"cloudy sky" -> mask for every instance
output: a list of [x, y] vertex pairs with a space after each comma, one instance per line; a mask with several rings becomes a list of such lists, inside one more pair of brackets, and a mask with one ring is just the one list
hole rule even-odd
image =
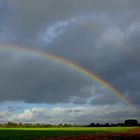
[[[130, 118], [135, 118], [139, 120], [140, 115], [139, 111], [140, 103], [140, 46], [140, 0], [0, 0], [0, 122], [15, 121], [15, 122], [46, 123], [58, 124], [61, 123], [70, 123], [87, 124], [91, 122], [120, 122]], [[13, 46], [23, 49], [32, 49], [37, 52], [47, 52], [79, 65], [85, 69], [97, 74], [109, 84], [121, 91], [123, 95], [127, 97], [132, 104], [127, 104], [120, 98], [119, 98], [108, 89], [101, 84], [80, 72], [67, 66], [52, 60], [26, 52], [20, 51], [7, 51], [9, 47], [13, 48]], [[137, 111], [133, 108], [137, 108]]]

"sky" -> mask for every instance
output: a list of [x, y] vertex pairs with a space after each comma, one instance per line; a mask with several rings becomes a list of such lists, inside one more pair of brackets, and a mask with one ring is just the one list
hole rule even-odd
[[[0, 3], [0, 122], [7, 122], [9, 121], [27, 123], [46, 123], [57, 124], [61, 123], [82, 124], [88, 124], [92, 122], [122, 122], [126, 119], [132, 118], [139, 120], [140, 114], [140, 54], [140, 5], [140, 0], [134, 0], [67, 0], [1, 0]], [[126, 104], [123, 99], [115, 95], [110, 89], [105, 87], [102, 83], [96, 81], [85, 74], [70, 67], [66, 64], [49, 59], [40, 55], [36, 55], [30, 51], [21, 51], [24, 50], [33, 50], [36, 52], [49, 53], [56, 57], [60, 57], [67, 61], [75, 64], [75, 66], [80, 66], [86, 70], [98, 75], [110, 85], [121, 92], [122, 96], [128, 98], [130, 104]], [[19, 51], [9, 50], [5, 48], [18, 48]]]

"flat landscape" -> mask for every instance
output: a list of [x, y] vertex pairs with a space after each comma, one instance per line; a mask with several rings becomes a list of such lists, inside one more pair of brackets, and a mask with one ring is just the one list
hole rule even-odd
[[140, 140], [140, 0], [0, 0], [0, 140]]
[[136, 127], [92, 127], [94, 128], [86, 127], [72, 127], [68, 128], [0, 128], [0, 140], [49, 140], [47, 139], [54, 140], [60, 140], [58, 139], [65, 140], [86, 140], [92, 140], [92, 139], [96, 140], [95, 137], [101, 138], [104, 140], [103, 138], [107, 138], [105, 136], [109, 137], [113, 135], [113, 136], [117, 135], [115, 136], [125, 135], [125, 136], [131, 133], [132, 134], [133, 132], [133, 136], [135, 136], [135, 132], [139, 135], [140, 129]]

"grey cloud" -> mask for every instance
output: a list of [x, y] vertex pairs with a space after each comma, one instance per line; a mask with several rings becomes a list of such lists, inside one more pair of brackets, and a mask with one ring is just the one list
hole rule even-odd
[[[129, 117], [135, 117], [136, 119], [140, 119], [138, 118], [138, 114], [133, 112], [129, 107], [120, 106], [120, 107], [115, 106], [109, 107], [111, 106], [98, 106], [90, 107], [92, 106], [86, 107], [81, 106], [77, 107], [73, 107], [71, 108], [62, 107], [44, 108], [33, 108], [27, 109], [20, 113], [17, 113], [8, 118], [12, 120], [13, 121], [20, 122], [39, 123], [47, 123], [58, 124], [62, 123], [81, 124], [88, 124], [92, 122], [96, 122], [104, 123], [109, 121], [110, 122], [115, 122], [122, 121], [122, 122]], [[121, 113], [121, 117], [120, 115]], [[84, 123], [83, 121], [84, 119]]]
[[118, 102], [119, 99], [112, 95], [108, 94], [101, 93], [95, 97], [91, 102], [91, 104], [96, 105], [112, 105], [118, 103], [119, 101]]
[[[139, 29], [140, 17], [139, 13], [140, 11], [140, 0], [104, 0], [106, 1], [98, 0], [70, 0], [62, 0], [56, 1], [49, 0], [43, 1], [23, 0], [12, 0], [7, 2], [11, 9], [12, 10], [7, 12], [3, 21], [0, 25], [0, 43], [13, 43], [19, 45], [19, 47], [25, 47], [27, 46], [40, 49], [44, 51], [49, 51], [60, 56], [62, 56], [100, 75], [104, 79], [118, 88], [133, 101], [134, 104], [138, 104], [139, 94], [139, 82], [140, 84], [139, 72], [140, 68], [139, 63], [139, 45], [140, 27]], [[11, 61], [13, 55], [6, 59], [7, 55], [1, 53], [1, 81], [1, 101], [6, 100], [24, 100], [27, 102], [51, 102], [49, 103], [61, 102], [71, 100], [76, 103], [86, 103], [85, 99], [88, 99], [91, 94], [87, 89], [87, 94], [83, 93], [85, 87], [90, 88], [93, 83], [72, 72], [66, 72], [65, 68], [61, 68], [57, 65], [44, 62], [42, 60], [38, 61], [27, 59], [24, 58], [24, 61], [19, 60], [17, 57], [14, 65]], [[110, 96], [110, 100], [106, 100], [109, 95], [96, 97], [92, 104], [114, 104], [117, 102], [114, 98]], [[69, 22], [69, 26], [66, 26], [62, 34], [56, 34], [64, 28], [55, 28], [53, 31], [53, 36], [48, 33], [49, 29], [55, 24], [65, 22]], [[49, 44], [44, 41], [43, 37], [51, 39]], [[136, 53], [130, 53], [127, 49], [127, 47], [131, 48]], [[2, 11], [7, 10], [4, 9], [0, 9]]]
[[87, 95], [88, 97], [92, 95], [92, 93], [85, 91], [83, 93], [82, 88], [83, 90], [85, 86], [89, 86], [92, 84], [96, 85], [97, 84], [92, 81], [84, 78], [76, 72], [71, 71], [70, 69], [60, 64], [55, 64], [57, 63], [53, 62], [52, 63], [45, 59], [41, 58], [32, 58], [26, 55], [24, 56], [19, 55], [18, 57], [14, 52], [14, 55], [10, 54], [10, 56], [6, 55], [5, 55], [2, 60], [2, 57], [0, 62], [1, 66], [0, 75], [1, 79], [0, 80], [0, 89], [1, 93], [0, 98], [1, 101], [12, 100], [23, 100], [26, 102], [43, 102], [50, 103], [61, 102], [65, 102], [69, 100], [72, 96], [81, 97], [84, 101], [84, 99]]
[[4, 123], [11, 120], [11, 118], [10, 118], [12, 115], [12, 113], [7, 111], [2, 111], [0, 112], [0, 116], [1, 120], [0, 118], [0, 123]]
[[[137, 14], [139, 10], [139, 1], [137, 0], [133, 1], [129, 0], [120, 1], [110, 0], [103, 1], [99, 0], [90, 0], [86, 1], [82, 0], [74, 1], [63, 0], [57, 1], [53, 1], [49, 0], [43, 1], [23, 0], [25, 1], [19, 0], [20, 1], [14, 0], [12, 0], [7, 2], [9, 6], [11, 6], [12, 10], [7, 13], [11, 14], [10, 18], [8, 20], [3, 26], [8, 27], [15, 29], [20, 37], [17, 41], [17, 43], [32, 44], [34, 43], [32, 42], [35, 38], [36, 34], [42, 29], [42, 27], [46, 26], [46, 27], [53, 23], [58, 21], [59, 20], [66, 20], [72, 17], [78, 16], [87, 13], [96, 14], [100, 16], [100, 13], [109, 16], [113, 24], [115, 19], [116, 23], [120, 18], [120, 14], [123, 15], [123, 13], [127, 13], [127, 12], [129, 8], [129, 13], [130, 13], [134, 14], [130, 16], [133, 18], [130, 20], [134, 20], [133, 17], [137, 17], [136, 20], [139, 16], [139, 14]], [[131, 17], [127, 16], [128, 21], [125, 18], [125, 22], [126, 20], [128, 23], [130, 18]], [[122, 25], [122, 21], [117, 23]]]
[[71, 102], [75, 104], [80, 104], [91, 103], [95, 105], [100, 104], [115, 104], [122, 101], [115, 97], [111, 92], [89, 78], [85, 78], [82, 74], [77, 73], [77, 72], [72, 70], [67, 67], [60, 64], [56, 64], [55, 62], [51, 62], [46, 59], [41, 58], [33, 56], [26, 54], [8, 53], [1, 52], [1, 58], [0, 63], [1, 67], [0, 76], [1, 76], [0, 83], [0, 89], [1, 93], [0, 98], [1, 101], [10, 101], [14, 100], [15, 101], [20, 100], [31, 103], [52, 103]]

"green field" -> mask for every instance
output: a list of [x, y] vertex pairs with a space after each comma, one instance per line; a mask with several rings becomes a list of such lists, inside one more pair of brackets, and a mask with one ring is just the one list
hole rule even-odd
[[120, 132], [125, 132], [133, 128], [131, 127], [97, 127], [93, 128], [87, 127], [72, 127], [68, 128], [0, 128], [0, 140], [31, 140], [35, 138], [58, 136], [70, 136], [75, 135], [88, 134], [103, 133]]

